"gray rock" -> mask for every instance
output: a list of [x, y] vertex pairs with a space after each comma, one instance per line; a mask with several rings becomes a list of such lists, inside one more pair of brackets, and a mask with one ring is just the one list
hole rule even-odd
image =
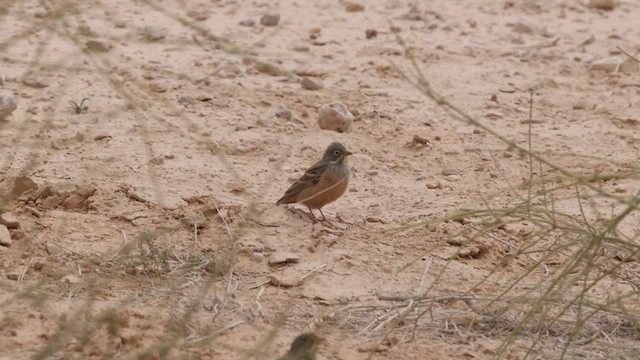
[[628, 73], [638, 71], [640, 64], [626, 57], [620, 56], [615, 56], [611, 57], [603, 58], [593, 61], [590, 66], [591, 70], [600, 70], [608, 72], [621, 72]]
[[277, 26], [279, 22], [280, 18], [280, 13], [271, 12], [262, 16], [261, 20], [260, 18], [260, 23], [265, 26]]
[[241, 26], [251, 27], [255, 26], [255, 21], [252, 19], [246, 19], [239, 22], [240, 27]]
[[273, 266], [285, 263], [294, 263], [299, 262], [301, 258], [298, 254], [293, 253], [284, 251], [275, 251], [269, 258], [268, 264]]
[[29, 87], [36, 88], [41, 88], [48, 87], [49, 83], [45, 80], [40, 78], [34, 77], [28, 77], [30, 78], [26, 78], [23, 80], [23, 84]]
[[284, 107], [280, 107], [277, 111], [275, 115], [278, 118], [288, 120], [292, 118], [292, 114], [290, 110], [288, 108]]
[[148, 41], [158, 41], [164, 39], [166, 36], [166, 31], [160, 28], [149, 26], [144, 28], [143, 32], [145, 37]]
[[342, 133], [350, 130], [354, 117], [352, 113], [347, 109], [345, 105], [340, 102], [333, 102], [335, 103], [324, 104], [319, 108], [318, 119], [318, 124], [321, 129], [332, 130]]
[[9, 213], [4, 213], [0, 215], [0, 224], [5, 226], [10, 229], [14, 229], [19, 227], [21, 225], [20, 224], [17, 218], [13, 215]]
[[14, 98], [11, 96], [2, 95], [1, 97], [0, 95], [0, 120], [3, 120], [8, 116], [17, 108], [17, 104]]
[[0, 245], [5, 246], [11, 246], [12, 242], [11, 236], [9, 231], [7, 227], [4, 225], [0, 225]]
[[319, 90], [323, 88], [323, 84], [321, 80], [307, 77], [303, 77], [301, 84], [302, 88], [308, 90]]

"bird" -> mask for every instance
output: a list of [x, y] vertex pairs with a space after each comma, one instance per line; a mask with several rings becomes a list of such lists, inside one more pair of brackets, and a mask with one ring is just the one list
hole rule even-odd
[[324, 340], [313, 333], [309, 332], [308, 333], [304, 333], [295, 338], [291, 346], [289, 351], [284, 355], [277, 360], [316, 360], [316, 351], [320, 343]]
[[333, 142], [327, 147], [321, 160], [317, 162], [306, 171], [302, 177], [292, 184], [282, 197], [275, 203], [278, 205], [283, 204], [300, 203], [306, 206], [309, 210], [309, 216], [314, 224], [318, 222], [318, 220], [313, 213], [312, 209], [318, 209], [322, 215], [322, 221], [326, 220], [321, 208], [330, 203], [335, 201], [344, 194], [348, 186], [351, 170], [347, 162], [347, 158], [354, 153], [347, 150], [345, 146], [338, 142]]

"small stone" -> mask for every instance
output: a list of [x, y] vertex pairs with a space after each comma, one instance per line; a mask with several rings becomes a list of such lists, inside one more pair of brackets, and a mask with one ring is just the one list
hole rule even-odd
[[574, 102], [572, 106], [573, 109], [578, 110], [582, 110], [586, 108], [587, 107], [587, 103], [586, 102], [582, 100], [577, 100], [579, 101]]
[[86, 36], [95, 36], [94, 32], [91, 29], [88, 25], [79, 25], [77, 29], [79, 35]]
[[446, 180], [450, 182], [459, 182], [457, 181], [461, 180], [461, 176], [457, 175], [449, 175], [445, 177], [445, 181]]
[[318, 124], [321, 129], [329, 130], [333, 130], [341, 133], [350, 130], [354, 117], [352, 113], [347, 109], [345, 105], [340, 102], [335, 102], [333, 103], [325, 104], [320, 107], [318, 113]]
[[590, 66], [591, 70], [599, 70], [607, 72], [621, 72], [628, 73], [638, 71], [640, 65], [636, 62], [626, 57], [618, 56], [611, 57], [603, 58], [593, 61]]
[[292, 114], [290, 110], [288, 108], [284, 107], [280, 107], [276, 112], [275, 117], [283, 119], [288, 120], [292, 118]]
[[72, 210], [87, 209], [91, 203], [88, 199], [98, 190], [94, 187], [90, 186], [86, 186], [77, 189], [77, 190], [64, 200], [63, 205], [66, 210]]
[[272, 266], [279, 265], [285, 263], [295, 263], [299, 262], [301, 258], [298, 254], [293, 253], [284, 251], [277, 251], [272, 253], [269, 259], [268, 264]]
[[61, 247], [57, 246], [54, 242], [48, 241], [45, 245], [45, 249], [48, 255], [55, 256], [64, 254], [64, 252]]
[[197, 21], [203, 21], [208, 19], [209, 18], [209, 14], [208, 12], [203, 10], [199, 11], [195, 10], [190, 10], [187, 12], [187, 16]]
[[274, 126], [275, 123], [273, 118], [269, 117], [259, 117], [257, 121], [257, 123], [261, 126], [269, 128]]
[[245, 154], [251, 151], [252, 149], [249, 145], [243, 144], [239, 144], [234, 147], [236, 153]]
[[239, 24], [240, 26], [251, 27], [255, 26], [255, 21], [252, 19], [245, 19], [239, 22]]
[[377, 37], [378, 33], [377, 30], [373, 29], [367, 29], [365, 32], [366, 39], [371, 39]]
[[308, 90], [319, 90], [323, 88], [323, 83], [318, 79], [311, 78], [307, 77], [303, 77], [301, 84], [302, 88]]
[[459, 172], [457, 170], [453, 169], [446, 169], [442, 171], [442, 175], [446, 176], [453, 175], [459, 175]]
[[228, 79], [235, 78], [241, 75], [242, 71], [238, 66], [234, 65], [226, 65], [220, 68], [219, 68], [216, 74], [218, 77]]
[[95, 52], [107, 52], [112, 48], [112, 44], [107, 42], [95, 40], [90, 40], [85, 42], [85, 50]]
[[252, 261], [259, 263], [263, 261], [265, 257], [263, 252], [253, 252], [250, 257]]
[[9, 213], [4, 213], [0, 215], [0, 224], [4, 225], [8, 228], [10, 229], [14, 229], [19, 228], [20, 224], [17, 218], [13, 215]]
[[517, 33], [524, 34], [532, 34], [537, 32], [538, 31], [537, 26], [531, 23], [523, 21], [518, 21], [520, 22], [515, 23], [513, 27], [513, 31]]
[[261, 17], [260, 22], [262, 25], [267, 26], [277, 26], [280, 20], [280, 13], [270, 12]]
[[382, 223], [382, 224], [386, 223], [386, 221], [379, 217], [375, 216], [367, 216], [366, 221], [370, 223]]
[[3, 225], [0, 225], [0, 245], [3, 246], [11, 246], [12, 242], [11, 236], [7, 226]]
[[588, 7], [607, 11], [611, 11], [614, 10], [615, 6], [616, 5], [614, 0], [590, 0], [588, 4]]
[[281, 274], [272, 274], [270, 277], [270, 281], [272, 285], [280, 287], [294, 287], [298, 286], [302, 284], [302, 282], [299, 275], [295, 273], [289, 273], [285, 272]]
[[73, 284], [78, 284], [82, 282], [81, 278], [75, 275], [70, 274], [65, 276], [60, 280], [65, 283], [75, 285]]
[[485, 117], [492, 119], [499, 119], [504, 117], [502, 113], [500, 112], [494, 111], [490, 111], [492, 112], [487, 112], [485, 115]]
[[179, 97], [178, 100], [177, 100], [179, 104], [188, 104], [194, 102], [195, 100], [193, 97], [189, 96], [183, 96]]
[[305, 44], [299, 43], [291, 43], [288, 47], [288, 49], [298, 52], [308, 52], [310, 51], [310, 47]]
[[29, 190], [34, 190], [34, 191], [38, 189], [38, 185], [30, 178], [26, 176], [19, 176], [14, 179], [14, 186], [11, 193], [12, 196], [17, 197], [23, 193]]
[[441, 189], [442, 187], [442, 185], [438, 182], [430, 182], [426, 184], [426, 187], [429, 189]]
[[168, 87], [166, 83], [162, 81], [154, 81], [149, 84], [149, 88], [154, 92], [159, 93], [163, 93], [167, 91], [168, 89]]
[[48, 87], [49, 83], [43, 79], [35, 77], [24, 78], [23, 83], [25, 85], [34, 88], [41, 88]]
[[7, 279], [16, 281], [17, 280], [19, 279], [20, 273], [16, 272], [7, 272], [6, 275]]
[[148, 26], [144, 28], [143, 33], [146, 39], [153, 42], [161, 40], [165, 38], [166, 36], [166, 31], [160, 28]]
[[0, 97], [0, 120], [3, 120], [8, 116], [17, 108], [17, 104], [15, 100], [12, 96], [3, 95], [1, 96]]
[[290, 182], [294, 182], [301, 178], [301, 174], [299, 172], [295, 172], [288, 175], [288, 179]]
[[26, 206], [23, 208], [34, 216], [39, 217], [41, 217], [41, 213], [36, 209], [32, 207], [28, 206]]
[[364, 5], [358, 3], [352, 2], [348, 2], [345, 6], [346, 13], [347, 12], [360, 12], [365, 10], [365, 9]]

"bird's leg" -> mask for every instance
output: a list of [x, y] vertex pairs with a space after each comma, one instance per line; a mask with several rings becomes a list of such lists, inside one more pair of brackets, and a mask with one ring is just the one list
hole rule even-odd
[[[318, 220], [315, 216], [310, 207], [308, 207], [309, 211], [309, 216], [312, 221], [314, 224], [318, 222]], [[324, 215], [323, 216], [324, 218]]]
[[322, 216], [323, 217], [321, 221], [325, 221], [327, 220], [325, 216], [319, 207], [318, 211], [319, 210]]

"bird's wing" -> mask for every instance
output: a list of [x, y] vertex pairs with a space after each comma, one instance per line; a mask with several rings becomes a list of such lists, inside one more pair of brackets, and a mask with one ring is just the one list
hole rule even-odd
[[293, 184], [291, 186], [285, 193], [284, 196], [275, 204], [286, 204], [298, 202], [296, 198], [299, 193], [310, 186], [318, 184], [328, 165], [328, 163], [320, 161], [307, 170], [304, 175]]

